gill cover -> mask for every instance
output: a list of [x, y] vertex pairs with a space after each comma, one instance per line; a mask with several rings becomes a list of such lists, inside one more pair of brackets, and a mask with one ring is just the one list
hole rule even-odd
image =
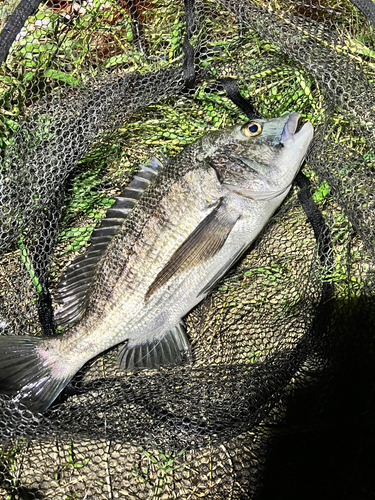
[[252, 121], [242, 126], [233, 127], [229, 141], [211, 157], [210, 164], [217, 173], [219, 179], [225, 189], [246, 198], [258, 201], [269, 201], [287, 194], [305, 156], [309, 145], [313, 137], [313, 126], [308, 121], [297, 133], [297, 128], [301, 117], [299, 113], [291, 113], [281, 117], [265, 120]]

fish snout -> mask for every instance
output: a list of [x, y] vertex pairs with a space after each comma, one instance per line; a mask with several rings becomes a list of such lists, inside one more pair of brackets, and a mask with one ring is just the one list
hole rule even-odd
[[309, 144], [312, 139], [313, 135], [313, 129], [312, 125], [308, 120], [301, 128], [301, 116], [298, 112], [290, 113], [288, 120], [284, 126], [280, 139], [280, 143], [284, 145], [290, 144], [302, 139], [302, 142]]

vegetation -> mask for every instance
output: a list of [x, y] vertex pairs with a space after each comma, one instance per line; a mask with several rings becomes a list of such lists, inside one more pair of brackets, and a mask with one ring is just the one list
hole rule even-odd
[[146, 485], [149, 490], [151, 495], [150, 499], [155, 500], [167, 492], [169, 485], [173, 482], [175, 472], [181, 469], [191, 462], [181, 462], [181, 456], [186, 452], [182, 451], [175, 453], [171, 451], [165, 452], [158, 450], [150, 452], [139, 446], [139, 450], [142, 454], [144, 464], [135, 463], [133, 469], [132, 474], [137, 480], [139, 482]]

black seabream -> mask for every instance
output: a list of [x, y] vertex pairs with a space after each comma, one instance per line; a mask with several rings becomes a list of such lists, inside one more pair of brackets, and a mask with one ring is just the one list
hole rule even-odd
[[149, 369], [176, 364], [191, 356], [190, 347], [182, 322], [184, 315], [205, 297], [211, 288], [252, 242], [287, 195], [313, 137], [313, 126], [308, 122], [298, 131], [299, 113], [291, 113], [275, 119], [261, 119], [205, 135], [162, 165], [154, 159], [144, 165], [123, 194], [108, 211], [107, 216], [94, 232], [87, 253], [73, 261], [62, 278], [57, 293], [57, 300], [61, 305], [55, 316], [57, 324], [67, 328], [63, 333], [52, 337], [0, 336], [0, 392], [6, 393], [35, 411], [45, 411], [85, 362], [113, 346], [126, 341], [119, 354], [119, 362], [124, 370]]

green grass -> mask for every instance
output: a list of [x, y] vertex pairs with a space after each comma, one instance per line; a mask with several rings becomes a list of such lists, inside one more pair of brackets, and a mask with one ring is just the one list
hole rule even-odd
[[[96, 0], [92, 7], [86, 5], [84, 12], [73, 14], [74, 24], [68, 25], [61, 13], [43, 7], [35, 16], [30, 18], [26, 36], [19, 41], [8, 59], [6, 73], [0, 75], [0, 100], [3, 104], [4, 119], [0, 139], [3, 148], [10, 144], [12, 133], [17, 127], [17, 117], [21, 114], [26, 101], [53, 92], [56, 85], [69, 86], [84, 85], [86, 81], [104, 72], [118, 70], [144, 71], [157, 70], [181, 62], [181, 43], [184, 33], [183, 12], [180, 6], [170, 4], [163, 12], [163, 16], [157, 16], [157, 8], [146, 10], [144, 15], [149, 56], [145, 56], [135, 48], [129, 14], [114, 1], [107, 2], [111, 9], [102, 9], [103, 1]], [[208, 4], [215, 14], [199, 27], [192, 40], [193, 44], [204, 42], [208, 50], [198, 63], [207, 71], [208, 80], [191, 99], [169, 100], [158, 105], [149, 106], [118, 132], [119, 140], [127, 145], [122, 152], [118, 151], [118, 157], [124, 177], [134, 166], [131, 156], [136, 160], [147, 161], [147, 150], [166, 155], [178, 153], [182, 147], [208, 131], [225, 127], [245, 118], [222, 93], [207, 93], [211, 80], [226, 74], [226, 68], [234, 66], [246, 55], [245, 71], [249, 76], [248, 82], [240, 85], [243, 94], [252, 98], [263, 117], [276, 116], [289, 111], [297, 111], [317, 125], [324, 119], [324, 94], [308, 72], [302, 69], [291, 68], [284, 58], [280, 59], [278, 67], [268, 67], [266, 62], [278, 57], [278, 49], [249, 30], [244, 33], [241, 46], [233, 50], [238, 38], [233, 17], [211, 0]], [[95, 190], [102, 183], [103, 169], [84, 159], [81, 164], [92, 164], [93, 168], [88, 175], [79, 174], [67, 201], [60, 240], [69, 242], [65, 252], [75, 251], [86, 244], [98, 218], [104, 215], [102, 208], [109, 208], [112, 198]], [[358, 36], [348, 50], [365, 59], [373, 57], [366, 44], [372, 40], [372, 34], [365, 34], [359, 22], [356, 26]], [[37, 21], [45, 21], [45, 26], [35, 26]], [[139, 148], [139, 137], [142, 137], [143, 148]], [[159, 7], [160, 2], [154, 1], [152, 5]], [[338, 133], [344, 136], [342, 125]], [[109, 33], [111, 40], [107, 39], [104, 33]], [[82, 223], [85, 217], [88, 223]]]
[[74, 448], [73, 441], [68, 442], [68, 460], [65, 464], [60, 465], [54, 475], [54, 480], [58, 483], [60, 482], [61, 476], [64, 471], [71, 468], [76, 469], [80, 469], [88, 465], [91, 460], [87, 458], [82, 461], [77, 459]]
[[27, 270], [29, 274], [31, 280], [38, 294], [39, 294], [43, 291], [42, 290], [41, 286], [30, 261], [27, 250], [23, 242], [23, 239], [22, 234], [19, 238], [18, 243], [21, 259]]
[[145, 485], [148, 488], [150, 496], [150, 500], [155, 500], [160, 497], [168, 491], [168, 486], [173, 483], [175, 472], [182, 469], [192, 462], [181, 462], [180, 457], [186, 452], [184, 451], [177, 452], [154, 450], [152, 452], [148, 451], [141, 447], [137, 447], [146, 459], [142, 460], [144, 463], [135, 463], [132, 472], [133, 477], [140, 483]]
[[[0, 448], [0, 479], [9, 481], [14, 489], [21, 486], [19, 478], [19, 466], [17, 463], [18, 455], [24, 446], [25, 442], [24, 438], [13, 442], [11, 446], [10, 444], [5, 452]], [[15, 498], [14, 492], [6, 496], [3, 500], [14, 500]]]

